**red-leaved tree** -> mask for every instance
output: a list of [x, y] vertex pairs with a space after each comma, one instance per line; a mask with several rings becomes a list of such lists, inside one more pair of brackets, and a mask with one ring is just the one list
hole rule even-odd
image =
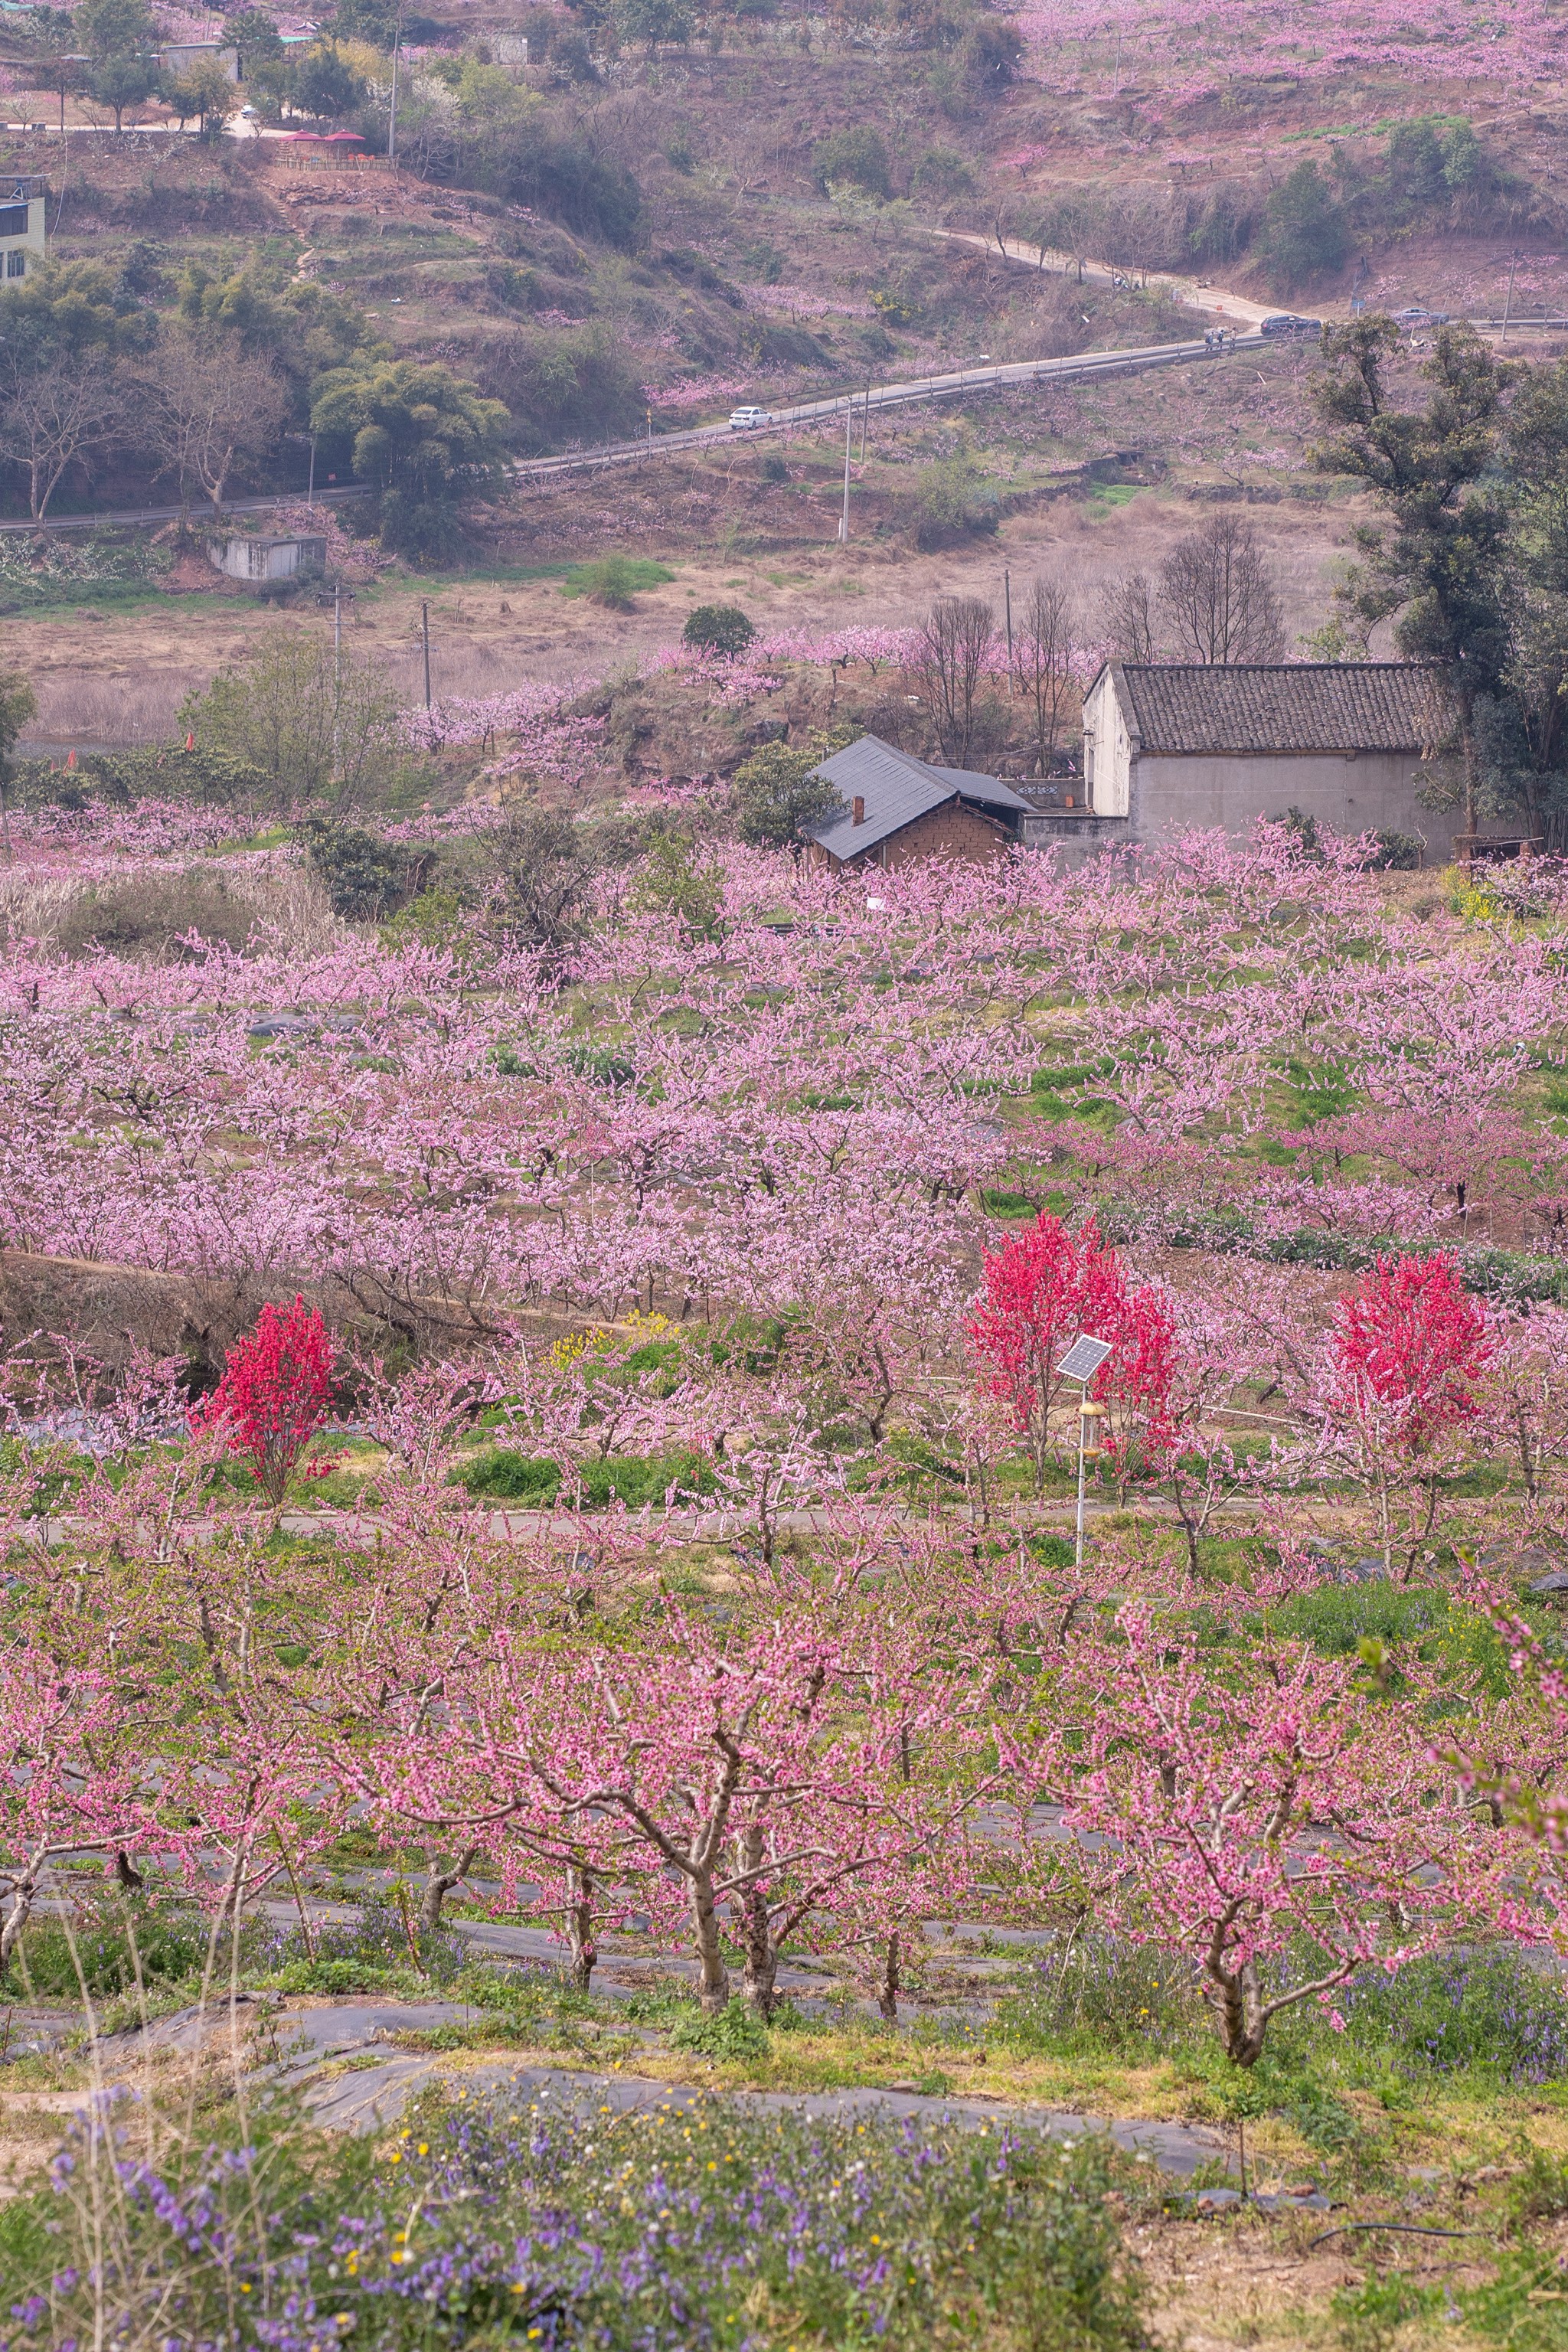
[[1406, 1579], [1435, 1521], [1446, 1444], [1477, 1417], [1481, 1409], [1476, 1385], [1494, 1352], [1484, 1311], [1467, 1293], [1451, 1258], [1436, 1255], [1378, 1262], [1337, 1307], [1331, 1339], [1331, 1412], [1352, 1440], [1378, 1494], [1384, 1570], [1392, 1573], [1391, 1494], [1401, 1480], [1424, 1476], [1426, 1491], [1425, 1514], [1416, 1513], [1410, 1530]]
[[221, 1428], [230, 1451], [248, 1457], [255, 1477], [275, 1508], [282, 1503], [289, 1477], [330, 1415], [332, 1347], [322, 1316], [298, 1297], [283, 1313], [269, 1302], [262, 1307], [254, 1333], [230, 1349], [220, 1384], [195, 1419]]
[[984, 1258], [984, 1297], [964, 1326], [986, 1392], [1008, 1407], [1034, 1457], [1037, 1493], [1043, 1492], [1049, 1453], [1049, 1422], [1064, 1384], [1056, 1367], [1073, 1338], [1082, 1331], [1110, 1341], [1113, 1351], [1090, 1386], [1093, 1396], [1110, 1403], [1113, 1450], [1125, 1454], [1137, 1423], [1159, 1421], [1173, 1368], [1174, 1327], [1156, 1291], [1130, 1286], [1116, 1252], [1103, 1244], [1092, 1215], [1075, 1232], [1043, 1212], [1035, 1224]]

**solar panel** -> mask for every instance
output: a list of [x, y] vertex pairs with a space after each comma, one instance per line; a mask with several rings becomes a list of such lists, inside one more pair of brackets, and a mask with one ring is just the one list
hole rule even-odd
[[1057, 1368], [1058, 1375], [1080, 1381], [1091, 1380], [1112, 1351], [1112, 1344], [1089, 1335], [1080, 1335], [1074, 1342]]

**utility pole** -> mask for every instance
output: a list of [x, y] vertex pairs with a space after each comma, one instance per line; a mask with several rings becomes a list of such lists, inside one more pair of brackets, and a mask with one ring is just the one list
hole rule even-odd
[[428, 606], [428, 601], [422, 601], [422, 626], [425, 707], [428, 712], [432, 707]]
[[307, 513], [313, 513], [313, 498], [316, 455], [316, 436], [312, 434], [310, 439], [310, 465], [307, 500]]
[[1004, 578], [1006, 640], [1007, 644], [1010, 689], [1015, 682], [1014, 642], [1010, 589], [1010, 569], [1005, 568]]
[[387, 155], [389, 164], [394, 163], [395, 157], [395, 135], [399, 63], [403, 18], [403, 7], [400, 0], [394, 43], [392, 80], [389, 116], [389, 128]]
[[864, 467], [867, 457], [869, 415], [871, 402], [871, 388], [868, 383], [865, 398], [865, 402], [860, 455], [861, 463]]
[[847, 545], [849, 535], [849, 499], [854, 401], [852, 397], [847, 404], [846, 419], [846, 442], [842, 509], [838, 532], [839, 542]]
[[1506, 340], [1511, 310], [1511, 299], [1519, 255], [1516, 250], [1510, 257], [1510, 276], [1504, 314], [1500, 340]]

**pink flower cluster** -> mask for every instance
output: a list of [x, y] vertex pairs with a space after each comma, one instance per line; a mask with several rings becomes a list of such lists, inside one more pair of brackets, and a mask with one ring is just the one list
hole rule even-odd
[[455, 699], [405, 712], [403, 724], [407, 740], [417, 749], [435, 751], [448, 746], [497, 747], [509, 738], [511, 741], [489, 773], [507, 774], [525, 770], [574, 781], [593, 761], [604, 733], [604, 719], [573, 713], [568, 706], [595, 683], [581, 677], [565, 681], [528, 681], [504, 693], [480, 698]]

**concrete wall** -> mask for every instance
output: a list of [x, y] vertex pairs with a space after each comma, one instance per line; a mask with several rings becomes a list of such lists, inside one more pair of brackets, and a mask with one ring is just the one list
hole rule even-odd
[[1365, 831], [1396, 831], [1423, 838], [1430, 864], [1448, 863], [1453, 833], [1462, 821], [1458, 811], [1436, 812], [1421, 807], [1415, 793], [1431, 776], [1414, 751], [1236, 756], [1143, 754], [1131, 764], [1128, 829], [1141, 841], [1156, 842], [1193, 829], [1220, 829], [1236, 835], [1246, 834], [1258, 816], [1279, 818], [1294, 806], [1338, 833], [1352, 836]]
[[1085, 701], [1083, 714], [1083, 755], [1085, 787], [1089, 807], [1099, 815], [1123, 819], [1129, 814], [1131, 750], [1127, 721], [1108, 669], [1100, 674]]

